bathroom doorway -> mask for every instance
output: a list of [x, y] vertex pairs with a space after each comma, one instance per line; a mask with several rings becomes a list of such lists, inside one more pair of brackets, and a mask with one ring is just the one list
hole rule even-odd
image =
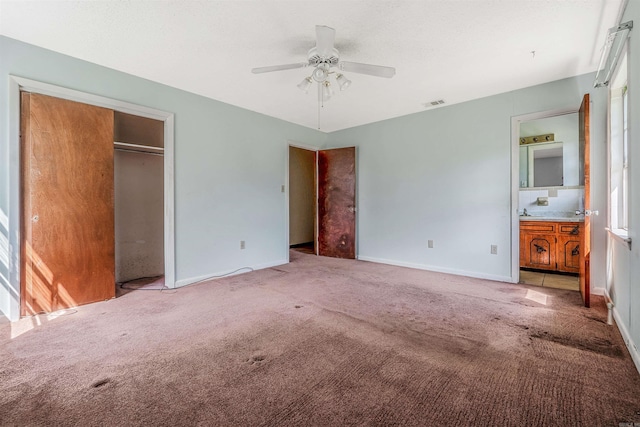
[[588, 216], [589, 212], [589, 156], [588, 95], [586, 95], [579, 110], [551, 111], [512, 118], [514, 162], [514, 200], [518, 200], [517, 217], [514, 221], [513, 277], [520, 283], [581, 291], [585, 305], [589, 307], [589, 251], [590, 233]]

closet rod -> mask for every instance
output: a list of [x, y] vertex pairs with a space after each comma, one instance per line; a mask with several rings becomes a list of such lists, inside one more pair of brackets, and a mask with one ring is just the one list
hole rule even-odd
[[127, 152], [140, 154], [144, 154], [157, 156], [164, 157], [164, 153], [158, 153], [147, 151], [134, 150], [123, 148], [116, 147], [115, 146], [114, 151]]
[[133, 151], [149, 153], [158, 154], [162, 155], [164, 152], [164, 147], [157, 147], [135, 144], [115, 141], [114, 144], [115, 149], [119, 149], [129, 151]]

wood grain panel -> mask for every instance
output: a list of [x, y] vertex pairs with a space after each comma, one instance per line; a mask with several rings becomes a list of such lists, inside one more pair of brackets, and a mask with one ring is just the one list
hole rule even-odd
[[[585, 211], [590, 209], [590, 98], [589, 94], [585, 94], [579, 110], [579, 142], [580, 150], [584, 152], [584, 207]], [[590, 217], [585, 215], [581, 242], [580, 261], [580, 275], [579, 273], [580, 290], [585, 307], [590, 307], [590, 248], [591, 232]]]
[[579, 269], [579, 261], [582, 225], [577, 223], [522, 221], [520, 233], [520, 267], [577, 273]]
[[529, 266], [533, 268], [546, 269], [556, 269], [555, 252], [555, 241], [545, 236], [541, 236], [539, 237], [535, 237], [529, 240], [528, 253]]
[[581, 244], [579, 235], [560, 235], [558, 238], [558, 269], [561, 271], [565, 271], [578, 273], [580, 270], [580, 246]]
[[114, 268], [113, 154], [113, 111], [106, 109], [37, 94], [26, 94], [22, 95], [22, 124], [23, 128], [22, 165], [23, 197], [23, 279], [24, 295], [22, 309], [23, 315], [57, 310], [115, 297]]
[[533, 221], [529, 222], [521, 221], [520, 224], [520, 229], [529, 232], [551, 233], [555, 233], [557, 224], [550, 222], [543, 222]]
[[582, 228], [580, 223], [572, 223], [570, 224], [559, 224], [559, 233], [564, 234], [574, 235], [576, 236], [580, 234]]
[[355, 223], [355, 147], [324, 150], [318, 151], [318, 254], [324, 256], [355, 259], [355, 251], [356, 228]]

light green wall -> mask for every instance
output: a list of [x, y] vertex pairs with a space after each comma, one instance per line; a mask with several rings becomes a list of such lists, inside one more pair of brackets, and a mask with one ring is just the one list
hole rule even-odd
[[[9, 187], [18, 183], [9, 182], [9, 164], [18, 160], [9, 158], [9, 111], [8, 86], [10, 74], [169, 112], [175, 113], [175, 200], [176, 280], [183, 281], [196, 277], [225, 273], [243, 266], [258, 267], [287, 261], [286, 195], [280, 189], [285, 182], [288, 142], [295, 141], [311, 146], [321, 146], [327, 137], [323, 133], [113, 70], [0, 36], [0, 245], [0, 311], [12, 319], [17, 319], [17, 283], [9, 278], [8, 258], [18, 261], [14, 247], [9, 255], [8, 234], [17, 232], [17, 224], [8, 224], [9, 200]], [[246, 250], [240, 251], [239, 240], [246, 240]]]
[[[605, 212], [604, 198], [605, 166], [604, 143], [606, 124], [605, 109], [606, 93], [593, 90], [593, 73], [415, 114], [336, 132], [329, 134], [327, 147], [358, 146], [358, 255], [363, 259], [501, 280], [510, 280], [512, 255], [512, 215], [511, 117], [552, 110], [578, 109], [584, 93], [592, 93], [591, 131], [592, 153], [592, 205]], [[592, 286], [603, 291], [605, 250], [604, 217], [594, 218]], [[491, 245], [498, 245], [498, 255], [490, 254]], [[427, 240], [434, 240], [434, 249], [427, 248]]]

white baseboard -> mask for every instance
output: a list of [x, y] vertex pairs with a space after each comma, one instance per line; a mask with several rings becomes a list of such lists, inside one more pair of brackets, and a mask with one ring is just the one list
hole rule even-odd
[[[628, 349], [637, 370], [640, 374], [640, 353], [639, 353], [636, 345], [631, 337], [627, 328], [622, 320], [620, 315], [614, 303], [613, 311], [613, 315], [615, 323], [619, 330]], [[610, 295], [605, 288], [603, 294], [607, 301], [612, 301]]]
[[258, 270], [283, 265], [289, 263], [288, 259], [276, 261], [238, 268], [239, 269], [223, 272], [213, 272], [209, 274], [200, 276], [177, 280], [174, 287], [178, 288], [184, 286], [211, 279], [217, 279], [245, 273], [255, 270]]
[[605, 288], [597, 287], [591, 289], [591, 294], [595, 295], [604, 296], [606, 295], [605, 290]]
[[442, 273], [450, 274], [468, 277], [484, 279], [496, 281], [512, 283], [512, 278], [508, 276], [493, 275], [489, 274], [465, 271], [464, 270], [452, 269], [431, 266], [425, 264], [409, 263], [401, 261], [391, 260], [365, 256], [358, 256], [359, 260], [385, 264], [411, 268]]
[[627, 347], [638, 372], [640, 373], [640, 353], [639, 353], [636, 345], [633, 341], [615, 306], [614, 305], [613, 313], [614, 319], [619, 330]]

